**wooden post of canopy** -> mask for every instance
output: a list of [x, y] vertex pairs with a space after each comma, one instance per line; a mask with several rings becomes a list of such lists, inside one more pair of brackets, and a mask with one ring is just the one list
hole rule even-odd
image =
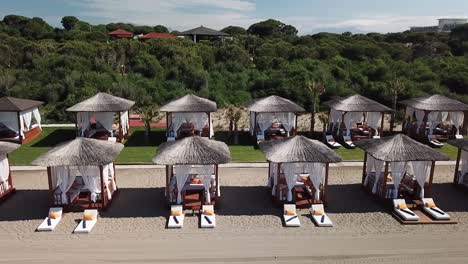
[[270, 184], [271, 178], [271, 163], [272, 162], [268, 161], [268, 166], [269, 164], [268, 169], [268, 184]]
[[344, 117], [347, 112], [343, 112], [342, 115], [341, 121], [339, 127], [339, 137], [343, 139], [344, 141], [344, 133], [342, 129], [342, 128], [344, 124]]
[[79, 112], [77, 112], [75, 118], [75, 132], [76, 136], [80, 136], [78, 128], [78, 118]]
[[[211, 140], [211, 117], [210, 112], [207, 112], [208, 118], [208, 136]], [[203, 132], [203, 128], [201, 132], [202, 134]]]
[[382, 115], [380, 127], [380, 136], [383, 137], [384, 126], [385, 112], [382, 112], [381, 115]]
[[170, 165], [166, 165], [165, 167], [166, 175], [165, 194], [166, 199], [167, 199], [171, 198], [169, 196], [169, 185], [171, 170]]
[[100, 175], [101, 193], [102, 210], [103, 209], [106, 207], [107, 203], [107, 196], [105, 188], [105, 186], [103, 178], [103, 165], [99, 166]]
[[297, 113], [293, 113], [295, 114], [295, 121], [294, 128], [293, 132], [294, 131], [291, 136], [293, 136], [297, 135], [297, 131], [298, 129], [297, 125], [298, 121], [298, 117]]
[[276, 200], [279, 201], [280, 201], [281, 196], [280, 189], [280, 171], [281, 163], [277, 163], [277, 176], [276, 193]]
[[[460, 148], [458, 148], [457, 157], [456, 163], [454, 176], [453, 181], [454, 184], [457, 184], [458, 182], [459, 169], [460, 165], [462, 149]], [[463, 176], [462, 174], [461, 176]]]
[[23, 142], [23, 131], [21, 125], [21, 121], [20, 121], [21, 119], [20, 112], [17, 112], [17, 118], [18, 126], [19, 142], [21, 145]]
[[116, 112], [118, 113], [119, 129], [119, 137], [118, 142], [123, 142], [124, 138], [122, 124], [121, 116], [121, 112], [119, 111], [120, 112]]
[[[9, 186], [10, 190], [13, 190], [14, 188], [12, 178], [11, 170], [11, 166], [9, 163], [9, 167], [8, 170], [9, 168], [8, 175], [8, 181], [7, 179]], [[8, 161], [9, 156], [8, 158], [8, 154], [6, 154], [6, 158]]]
[[52, 207], [54, 203], [53, 202], [53, 191], [51, 175], [51, 168], [49, 165], [47, 168], [48, 181], [49, 191], [49, 203]]
[[437, 162], [433, 161], [432, 161], [430, 173], [429, 183], [427, 192], [424, 193], [427, 193], [426, 197], [431, 197], [432, 191], [433, 175], [434, 177], [435, 163]]
[[[387, 192], [386, 188], [386, 184], [387, 178], [389, 171], [389, 162], [385, 161], [385, 166], [383, 178], [382, 189], [383, 198], [386, 199], [386, 192]], [[380, 180], [376, 178], [376, 181]]]
[[328, 192], [327, 193], [328, 188], [328, 184], [329, 168], [329, 163], [326, 163], [325, 170], [325, 182], [323, 187], [322, 196], [322, 201], [325, 205], [327, 204]]
[[254, 120], [253, 127], [254, 125], [253, 129], [253, 133], [255, 138], [257, 137], [256, 126], [257, 128], [257, 112], [254, 112]]
[[364, 155], [363, 169], [362, 176], [362, 186], [364, 186], [364, 182], [366, 177], [367, 177], [367, 152], [365, 152]]
[[215, 198], [216, 200], [219, 196], [219, 192], [220, 188], [219, 183], [219, 175], [218, 164], [215, 164], [215, 173], [216, 189], [216, 194]]

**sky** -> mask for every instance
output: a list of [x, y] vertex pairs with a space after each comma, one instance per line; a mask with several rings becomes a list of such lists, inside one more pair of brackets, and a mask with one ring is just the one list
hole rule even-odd
[[468, 0], [317, 0], [0, 0], [0, 16], [15, 14], [30, 17], [41, 17], [53, 26], [61, 27], [60, 21], [63, 16], [76, 16], [81, 20], [96, 24], [104, 24], [112, 22], [125, 22], [140, 25], [164, 25], [173, 30], [186, 30], [202, 25], [216, 29], [221, 29], [230, 25], [245, 27], [262, 20], [272, 18], [294, 26], [298, 29], [300, 34], [308, 34], [320, 32], [331, 32], [338, 33], [349, 31], [356, 33], [378, 32], [383, 33], [408, 30], [410, 26], [430, 26], [437, 25], [437, 18], [468, 18]]

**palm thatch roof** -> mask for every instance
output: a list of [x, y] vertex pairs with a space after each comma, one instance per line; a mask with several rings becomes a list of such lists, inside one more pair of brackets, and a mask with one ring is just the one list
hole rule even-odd
[[10, 97], [4, 97], [0, 98], [0, 111], [5, 112], [20, 112], [31, 109], [35, 108], [42, 105], [43, 103], [44, 102], [18, 98]]
[[390, 108], [373, 100], [367, 98], [360, 95], [353, 95], [346, 98], [337, 98], [323, 103], [324, 104], [338, 111], [349, 112], [390, 112], [394, 111]]
[[210, 36], [229, 36], [229, 34], [202, 26], [182, 32], [178, 33], [178, 35], [183, 36], [197, 35]]
[[196, 96], [192, 94], [189, 94], [182, 97], [172, 101], [162, 106], [160, 109], [161, 112], [217, 112], [217, 104], [210, 100]]
[[99, 166], [111, 163], [116, 159], [124, 147], [122, 144], [113, 142], [88, 138], [82, 138], [80, 137], [73, 140], [61, 143], [41, 155], [31, 163], [34, 165], [43, 166], [82, 166], [86, 165]]
[[277, 163], [302, 162], [325, 163], [333, 163], [342, 161], [342, 158], [324, 144], [316, 140], [309, 139], [303, 136], [295, 136], [293, 137], [270, 141], [265, 141], [260, 143], [259, 146], [261, 150], [266, 156], [267, 160]]
[[99, 93], [94, 96], [83, 101], [65, 110], [67, 111], [74, 112], [113, 112], [126, 111], [130, 109], [135, 103], [135, 102], [122, 98], [118, 97], [105, 93]]
[[466, 138], [462, 139], [456, 139], [447, 141], [447, 143], [458, 148], [460, 148], [465, 151], [468, 151], [468, 139]]
[[225, 143], [198, 136], [194, 136], [192, 137], [187, 137], [183, 139], [175, 141], [163, 143], [158, 149], [157, 152], [152, 161], [156, 164], [168, 165], [187, 164], [200, 165], [221, 164], [229, 162], [230, 158], [230, 152], [227, 145]]
[[6, 155], [12, 152], [17, 149], [22, 145], [8, 142], [1, 142], [0, 140], [0, 156]]
[[398, 134], [394, 136], [377, 139], [360, 140], [353, 143], [358, 147], [362, 149], [376, 159], [389, 162], [412, 161], [445, 161], [449, 160], [449, 157], [439, 152], [434, 150], [428, 146], [418, 142], [403, 134]]
[[287, 99], [277, 96], [271, 96], [259, 99], [247, 104], [247, 108], [252, 112], [271, 112], [269, 113], [276, 112], [305, 112], [305, 109], [301, 107], [295, 103]]
[[406, 106], [421, 110], [432, 111], [468, 111], [468, 105], [456, 100], [451, 99], [441, 95], [433, 95], [428, 97], [422, 97], [401, 101], [400, 104], [406, 105]]

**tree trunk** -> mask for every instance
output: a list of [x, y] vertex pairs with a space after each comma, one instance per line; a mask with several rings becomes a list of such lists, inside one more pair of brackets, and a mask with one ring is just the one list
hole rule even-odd
[[148, 137], [149, 137], [151, 131], [151, 127], [149, 122], [145, 122], [145, 136]]
[[237, 145], [239, 144], [239, 139], [238, 132], [237, 123], [235, 123], [234, 126], [234, 144]]

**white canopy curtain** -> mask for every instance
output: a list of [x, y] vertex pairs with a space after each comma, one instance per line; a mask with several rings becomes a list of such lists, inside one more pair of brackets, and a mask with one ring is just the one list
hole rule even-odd
[[320, 186], [323, 182], [324, 183], [326, 163], [304, 163], [304, 167], [303, 172], [308, 173], [311, 181], [315, 189], [316, 190], [314, 199], [318, 201], [319, 200], [320, 200], [321, 195], [320, 190]]
[[[23, 135], [23, 131], [21, 129], [22, 125], [20, 124], [18, 124], [18, 113], [16, 112], [0, 112], [0, 122], [4, 124], [6, 127], [15, 132], [21, 135]], [[20, 121], [22, 124], [22, 120], [20, 117]]]
[[355, 123], [362, 122], [363, 116], [363, 112], [347, 112], [344, 116], [344, 123], [347, 130], [347, 135], [350, 135], [350, 130]]
[[190, 171], [191, 169], [191, 165], [175, 165], [174, 167], [174, 171], [176, 175], [176, 182], [178, 191], [177, 198], [177, 204], [180, 204], [182, 201], [182, 190], [189, 176]]
[[23, 122], [25, 130], [30, 130], [32, 121], [32, 111], [27, 111], [25, 112], [21, 112], [21, 117], [23, 120]]
[[289, 134], [294, 127], [295, 127], [295, 123], [296, 117], [295, 113], [289, 112], [286, 112], [282, 113], [276, 113], [275, 115], [278, 120], [283, 126], [287, 132], [289, 137]]
[[[379, 135], [380, 134], [379, 129], [381, 125], [382, 117], [383, 119], [383, 114], [380, 112], [367, 112], [367, 122], [368, 126], [378, 131]], [[381, 129], [383, 129], [382, 127]]]
[[411, 119], [412, 118], [415, 111], [415, 109], [411, 107], [406, 107], [405, 115], [405, 119], [409, 119], [407, 118]]
[[97, 195], [101, 193], [101, 187], [100, 174], [99, 167], [97, 166], [77, 166], [78, 169], [83, 179], [85, 186], [89, 191], [91, 194], [91, 200], [95, 203], [97, 199]]
[[292, 189], [293, 189], [295, 185], [297, 180], [297, 176], [299, 165], [300, 164], [294, 163], [283, 163], [282, 166], [284, 171], [284, 175], [286, 180], [287, 188], [288, 188], [287, 201], [292, 201], [293, 198], [292, 193]]
[[[271, 177], [273, 177], [272, 196], [276, 195], [276, 187], [278, 183], [277, 180], [278, 182], [278, 163], [271, 162]], [[270, 185], [270, 180], [269, 183]]]
[[[183, 123], [192, 123], [194, 126], [196, 130], [202, 131], [204, 127], [208, 124], [208, 118], [209, 120], [207, 113], [203, 112], [174, 112], [176, 113], [172, 113], [172, 117], [171, 118], [172, 122], [171, 124], [170, 131], [173, 131], [175, 135]], [[210, 135], [211, 137], [214, 132], [211, 124]]]
[[129, 125], [129, 112], [127, 111], [123, 111], [125, 112], [120, 112], [120, 124], [122, 131], [123, 135], [122, 136], [127, 134]]
[[262, 134], [271, 127], [272, 124], [275, 118], [275, 114], [273, 113], [258, 113], [257, 118], [257, 124], [258, 124]]
[[113, 131], [112, 127], [114, 123], [114, 112], [95, 112], [94, 114], [93, 112], [94, 119], [102, 125], [107, 131], [111, 132], [112, 137], [113, 135]]
[[[364, 186], [367, 186], [369, 179], [370, 175], [373, 171], [377, 171], [375, 170], [376, 166], [376, 161], [371, 155], [367, 154], [366, 153], [367, 159], [366, 157], [367, 162], [366, 167], [366, 177], [364, 180]], [[376, 181], [378, 180], [376, 179], [375, 179]]]
[[9, 167], [9, 163], [8, 159], [6, 155], [0, 155], [0, 184], [3, 184], [6, 189], [10, 188], [9, 187], [9, 183], [8, 182], [10, 171]]
[[461, 160], [461, 173], [459, 178], [458, 179], [458, 183], [463, 183], [467, 173], [468, 173], [468, 152], [464, 151], [462, 151]]
[[391, 169], [391, 173], [394, 186], [395, 190], [393, 194], [395, 199], [398, 197], [398, 189], [401, 181], [406, 170], [406, 167], [407, 163], [405, 162], [391, 162], [391, 166], [390, 164]]
[[108, 198], [109, 200], [112, 199], [112, 194], [110, 190], [109, 185], [110, 184], [112, 185], [112, 189], [115, 191], [117, 188], [116, 189], [116, 184], [114, 178], [114, 170], [113, 163], [111, 163], [104, 166], [103, 167], [103, 181], [106, 187]]
[[36, 108], [32, 111], [35, 121], [36, 119], [36, 122], [40, 129], [42, 129], [41, 124], [41, 116], [38, 108]]
[[210, 138], [214, 137], [214, 131], [213, 122], [213, 118], [211, 117], [211, 113], [209, 113], [209, 118], [210, 122], [209, 126], [210, 130], [209, 132], [210, 134]]
[[424, 197], [424, 186], [426, 181], [429, 176], [431, 167], [432, 166], [432, 162], [428, 161], [414, 161], [412, 162], [411, 163], [413, 168], [413, 172], [416, 179], [418, 183], [421, 188], [420, 197], [422, 200]]
[[206, 195], [206, 201], [207, 203], [211, 203], [211, 196], [210, 192], [211, 182], [213, 171], [213, 165], [203, 165], [199, 167], [198, 171], [198, 175], [202, 176], [202, 180], [204, 187]]
[[332, 130], [334, 130], [335, 126], [335, 125], [339, 124], [338, 125], [342, 122], [342, 112], [340, 111], [335, 110], [334, 108], [331, 108], [330, 113], [330, 121], [332, 124]]
[[52, 186], [59, 187], [59, 188], [61, 192], [61, 204], [68, 204], [67, 193], [70, 189], [72, 187], [73, 183], [75, 180], [75, 175], [70, 174], [70, 168], [67, 166], [58, 166], [54, 167], [51, 167], [51, 172]]
[[249, 130], [252, 136], [254, 136], [255, 128], [255, 114], [257, 113], [253, 112], [250, 112], [250, 125]]
[[425, 113], [424, 111], [419, 109], [415, 109], [415, 111], [414, 111], [416, 119], [417, 127], [416, 133], [420, 134], [419, 133], [420, 129], [424, 119]]
[[456, 134], [459, 135], [460, 135], [460, 127], [462, 127], [464, 122], [464, 112], [451, 112], [449, 113], [450, 117], [448, 119], [456, 128], [457, 129]]
[[434, 112], [430, 112], [427, 117], [427, 121], [429, 125], [429, 135], [431, 135], [433, 134], [433, 130], [437, 127], [436, 126], [444, 121], [442, 118], [442, 113], [437, 111], [432, 111]]
[[77, 121], [78, 125], [80, 128], [80, 135], [83, 136], [84, 136], [85, 131], [87, 130], [90, 125], [90, 113], [88, 112], [80, 112], [78, 113], [77, 114]]
[[374, 184], [372, 189], [372, 193], [375, 194], [377, 191], [378, 182], [379, 182], [381, 174], [382, 174], [382, 169], [383, 167], [385, 162], [381, 160], [374, 159], [375, 175], [375, 179]]

